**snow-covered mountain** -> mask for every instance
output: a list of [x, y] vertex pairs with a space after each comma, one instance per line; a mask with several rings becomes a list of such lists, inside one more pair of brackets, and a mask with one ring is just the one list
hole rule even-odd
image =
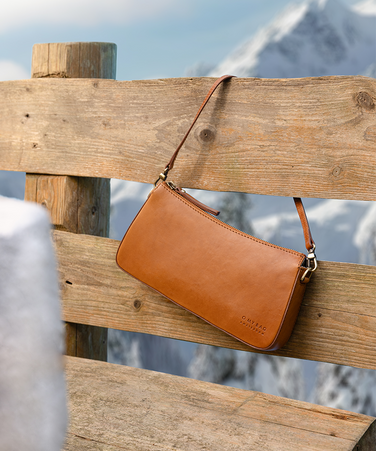
[[364, 73], [370, 65], [376, 61], [376, 0], [368, 0], [359, 4], [353, 9], [348, 9], [338, 0], [312, 0], [297, 4], [292, 4], [269, 25], [259, 30], [256, 35], [247, 40], [208, 74], [214, 76], [230, 73], [242, 77], [285, 78], [332, 75], [354, 75]]

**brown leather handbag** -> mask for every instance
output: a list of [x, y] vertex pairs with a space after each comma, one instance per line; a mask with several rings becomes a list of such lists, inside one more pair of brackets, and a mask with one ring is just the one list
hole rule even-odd
[[127, 273], [146, 284], [170, 300], [239, 340], [256, 349], [266, 351], [279, 349], [287, 342], [294, 327], [307, 284], [317, 267], [315, 248], [301, 199], [294, 198], [303, 229], [308, 255], [274, 245], [246, 234], [222, 222], [215, 217], [219, 212], [204, 205], [166, 179], [185, 140], [210, 97], [219, 84], [232, 76], [223, 76], [215, 82], [200, 108], [191, 126], [156, 182], [155, 187], [127, 231], [118, 249], [116, 262]]

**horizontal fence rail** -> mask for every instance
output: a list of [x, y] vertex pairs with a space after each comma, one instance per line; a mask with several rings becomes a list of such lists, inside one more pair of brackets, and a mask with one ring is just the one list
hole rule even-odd
[[[54, 231], [53, 235], [58, 257], [63, 305], [63, 316], [66, 321], [151, 334], [242, 350], [250, 350], [250, 348], [182, 309], [119, 269], [115, 262], [115, 255], [119, 242], [105, 238]], [[273, 354], [368, 368], [376, 370], [376, 267], [354, 264], [327, 262], [322, 261], [318, 272], [314, 274], [307, 290], [293, 335], [287, 345]]]
[[[321, 451], [356, 450], [361, 451], [374, 449], [375, 418], [247, 390], [236, 389], [206, 382], [124, 366], [67, 357], [66, 362], [67, 383], [75, 406], [70, 413], [70, 426], [65, 449], [71, 451], [96, 449], [110, 451], [133, 449], [146, 451], [171, 450], [171, 443], [175, 444], [174, 449], [194, 450], [199, 449], [229, 451], [245, 449], [263, 451], [269, 450], [290, 451], [310, 450]], [[93, 405], [99, 411], [102, 415], [93, 415]], [[366, 443], [359, 440], [363, 436]]]
[[[376, 200], [376, 79], [357, 77], [330, 77], [295, 79], [233, 79], [219, 88], [207, 106], [187, 141], [171, 174], [171, 178], [182, 186], [220, 191], [240, 191], [271, 195]], [[32, 173], [114, 178], [153, 183], [183, 136], [213, 81], [207, 78], [136, 81], [121, 81], [94, 79], [53, 79], [0, 82], [0, 169]]]

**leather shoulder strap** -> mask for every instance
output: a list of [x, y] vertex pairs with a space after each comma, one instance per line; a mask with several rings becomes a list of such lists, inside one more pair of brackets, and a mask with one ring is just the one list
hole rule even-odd
[[208, 93], [200, 107], [191, 125], [180, 143], [165, 168], [167, 172], [172, 169], [177, 156], [180, 150], [187, 138], [189, 134], [201, 113], [204, 108], [208, 102], [210, 98], [216, 89], [222, 82], [226, 80], [235, 77], [231, 75], [224, 75], [215, 81], [215, 82], [210, 89]]
[[313, 239], [311, 233], [308, 221], [303, 204], [301, 198], [297, 198], [293, 197], [297, 211], [302, 225], [304, 237], [305, 239], [305, 244], [307, 251], [311, 251], [315, 248], [315, 244]]
[[[231, 75], [224, 75], [216, 80], [210, 89], [199, 109], [191, 125], [166, 166], [164, 171], [160, 177], [163, 175], [165, 180], [169, 171], [173, 169], [174, 163], [177, 157], [179, 152], [196, 122], [202, 111], [208, 102], [210, 98], [218, 86], [224, 81], [236, 77]], [[313, 241], [309, 225], [303, 204], [301, 198], [294, 198], [294, 200], [302, 226], [305, 240], [306, 250], [311, 251], [315, 246], [314, 241]]]

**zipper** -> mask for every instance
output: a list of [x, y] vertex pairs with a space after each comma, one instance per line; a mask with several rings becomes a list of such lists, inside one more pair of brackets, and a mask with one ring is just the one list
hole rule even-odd
[[[280, 246], [276, 245], [247, 234], [232, 226], [216, 218], [215, 222], [233, 231], [251, 239], [262, 244], [267, 245], [280, 250], [291, 253], [297, 256], [301, 257], [300, 266], [302, 265], [304, 260], [307, 259], [305, 255], [297, 251], [288, 248], [284, 248]], [[220, 212], [211, 208], [200, 202], [196, 199], [191, 196], [182, 189], [174, 185], [174, 183], [169, 181], [170, 182], [163, 182], [165, 186], [174, 191], [196, 206], [204, 211], [212, 214], [217, 216]]]
[[165, 184], [171, 189], [196, 206], [202, 210], [215, 216], [218, 216], [220, 212], [208, 206], [207, 206], [196, 199], [189, 194], [183, 189], [175, 186], [173, 182], [170, 181]]

